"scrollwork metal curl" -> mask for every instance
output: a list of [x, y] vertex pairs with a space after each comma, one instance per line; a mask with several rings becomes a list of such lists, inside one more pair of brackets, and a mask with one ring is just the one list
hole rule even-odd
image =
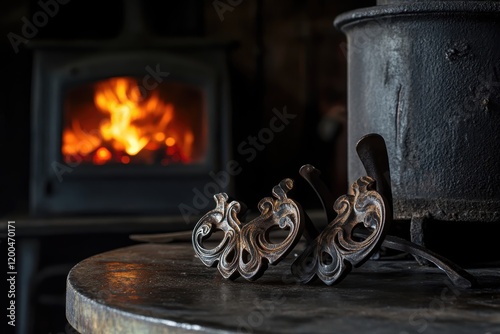
[[[254, 280], [260, 277], [270, 264], [276, 264], [294, 248], [302, 235], [304, 218], [302, 210], [299, 204], [287, 197], [287, 193], [293, 188], [293, 180], [285, 179], [272, 189], [274, 197], [268, 197], [261, 200], [258, 205], [260, 215], [246, 224], [241, 222], [238, 216], [242, 205], [236, 201], [228, 202], [228, 196], [224, 193], [216, 194], [214, 198], [216, 202], [216, 208], [210, 211], [200, 219], [193, 230], [192, 241], [195, 252], [204, 264], [211, 267], [217, 265], [219, 271], [224, 278], [234, 279], [240, 276], [248, 280]], [[218, 245], [209, 249], [202, 246], [215, 231], [222, 231], [224, 236]], [[270, 232], [274, 229], [287, 230], [287, 236], [280, 242], [275, 243], [270, 240]]]
[[[303, 283], [308, 283], [317, 275], [324, 283], [331, 285], [343, 279], [353, 267], [361, 266], [381, 244], [387, 231], [386, 219], [387, 205], [382, 195], [375, 190], [375, 180], [368, 176], [364, 176], [357, 180], [351, 187], [350, 193], [337, 199], [334, 205], [337, 216], [304, 251], [292, 264], [292, 272]], [[354, 230], [361, 224], [371, 232], [365, 238], [361, 239], [354, 237]]]

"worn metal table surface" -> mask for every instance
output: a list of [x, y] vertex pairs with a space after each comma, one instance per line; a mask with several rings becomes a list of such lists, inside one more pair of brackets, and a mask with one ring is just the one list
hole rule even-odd
[[469, 269], [479, 280], [481, 288], [462, 290], [454, 288], [443, 273], [436, 268], [420, 267], [412, 261], [369, 261], [363, 266], [354, 270], [344, 281], [334, 286], [327, 286], [320, 282], [305, 285], [295, 284], [288, 268], [294, 254], [290, 254], [287, 260], [269, 268], [262, 278], [252, 283], [239, 278], [232, 282], [220, 277], [216, 268], [207, 268], [195, 257], [190, 242], [171, 244], [141, 244], [96, 255], [77, 264], [68, 275], [66, 311], [69, 323], [81, 333], [177, 333], [196, 332], [239, 333], [437, 333], [500, 333], [500, 294], [499, 269]]

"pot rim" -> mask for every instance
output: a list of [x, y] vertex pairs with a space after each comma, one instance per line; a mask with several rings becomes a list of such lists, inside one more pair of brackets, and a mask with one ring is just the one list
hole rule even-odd
[[344, 32], [350, 26], [361, 22], [385, 17], [404, 16], [412, 16], [426, 14], [447, 15], [451, 14], [460, 15], [465, 15], [500, 16], [500, 2], [484, 1], [431, 1], [427, 2], [412, 2], [403, 4], [391, 5], [381, 5], [358, 9], [343, 13], [336, 17], [333, 24], [337, 29]]

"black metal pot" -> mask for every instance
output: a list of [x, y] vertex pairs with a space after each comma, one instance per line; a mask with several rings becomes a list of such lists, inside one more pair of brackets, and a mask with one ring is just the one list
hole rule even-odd
[[414, 1], [378, 0], [379, 6], [352, 11], [341, 15], [335, 21], [335, 26], [346, 34], [348, 50], [348, 165], [350, 183], [363, 174], [363, 168], [356, 157], [354, 148], [357, 140], [367, 133], [380, 133], [385, 139], [389, 150], [394, 203], [394, 218], [402, 220], [424, 217], [447, 221], [463, 221], [500, 222], [500, 3], [495, 1]]

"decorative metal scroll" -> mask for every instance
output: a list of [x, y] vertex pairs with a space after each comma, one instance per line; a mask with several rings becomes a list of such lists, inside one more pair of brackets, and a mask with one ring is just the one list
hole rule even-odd
[[[276, 264], [294, 248], [302, 235], [304, 218], [302, 210], [298, 204], [287, 196], [287, 192], [293, 188], [293, 181], [285, 178], [280, 184], [274, 187], [272, 192], [274, 196], [262, 199], [259, 204], [260, 216], [245, 224], [241, 223], [238, 216], [242, 205], [236, 201], [228, 202], [228, 196], [224, 193], [215, 195], [216, 207], [201, 218], [193, 230], [192, 239], [194, 250], [202, 262], [207, 266], [216, 266], [224, 278], [235, 279], [240, 275], [248, 280], [254, 280], [260, 277], [270, 264]], [[213, 232], [222, 231], [224, 236], [218, 245], [213, 248], [204, 247]], [[287, 235], [283, 241], [276, 243], [271, 242], [269, 235], [273, 229], [287, 230]]]
[[[369, 259], [373, 252], [377, 250], [384, 238], [387, 231], [386, 220], [387, 205], [383, 198], [375, 189], [375, 180], [368, 176], [364, 176], [357, 180], [351, 187], [350, 193], [337, 199], [333, 207], [337, 214], [336, 218], [332, 221], [292, 264], [292, 272], [304, 283], [311, 281], [316, 275], [325, 283], [330, 285], [340, 281], [349, 273], [353, 266], [357, 267]], [[355, 238], [354, 233], [359, 226], [370, 231], [365, 238]]]
[[[445, 272], [454, 284], [459, 287], [469, 288], [478, 285], [475, 277], [449, 260], [418, 245], [396, 237], [387, 235], [392, 219], [392, 198], [389, 163], [385, 141], [379, 134], [369, 134], [360, 139], [356, 146], [357, 153], [367, 173], [353, 184], [348, 194], [340, 197], [334, 203], [332, 195], [320, 177], [320, 172], [311, 165], [304, 165], [299, 172], [315, 191], [321, 201], [329, 224], [320, 232], [297, 203], [286, 196], [293, 187], [293, 180], [285, 179], [272, 189], [274, 197], [264, 198], [259, 204], [260, 216], [245, 224], [241, 223], [238, 217], [242, 205], [236, 201], [228, 202], [228, 196], [224, 193], [215, 195], [216, 207], [201, 218], [192, 232], [192, 241], [195, 252], [206, 266], [217, 266], [223, 277], [233, 279], [241, 276], [248, 280], [254, 280], [260, 277], [270, 264], [276, 264], [294, 248], [303, 233], [308, 243], [305, 249], [292, 264], [292, 272], [303, 283], [307, 283], [317, 276], [326, 284], [330, 285], [340, 282], [353, 268], [362, 265], [381, 246], [391, 249], [402, 251], [427, 259]], [[224, 237], [213, 249], [205, 247], [211, 236], [215, 231], [223, 231]], [[283, 241], [275, 243], [270, 241], [270, 232], [275, 229], [287, 230], [287, 234]]]

